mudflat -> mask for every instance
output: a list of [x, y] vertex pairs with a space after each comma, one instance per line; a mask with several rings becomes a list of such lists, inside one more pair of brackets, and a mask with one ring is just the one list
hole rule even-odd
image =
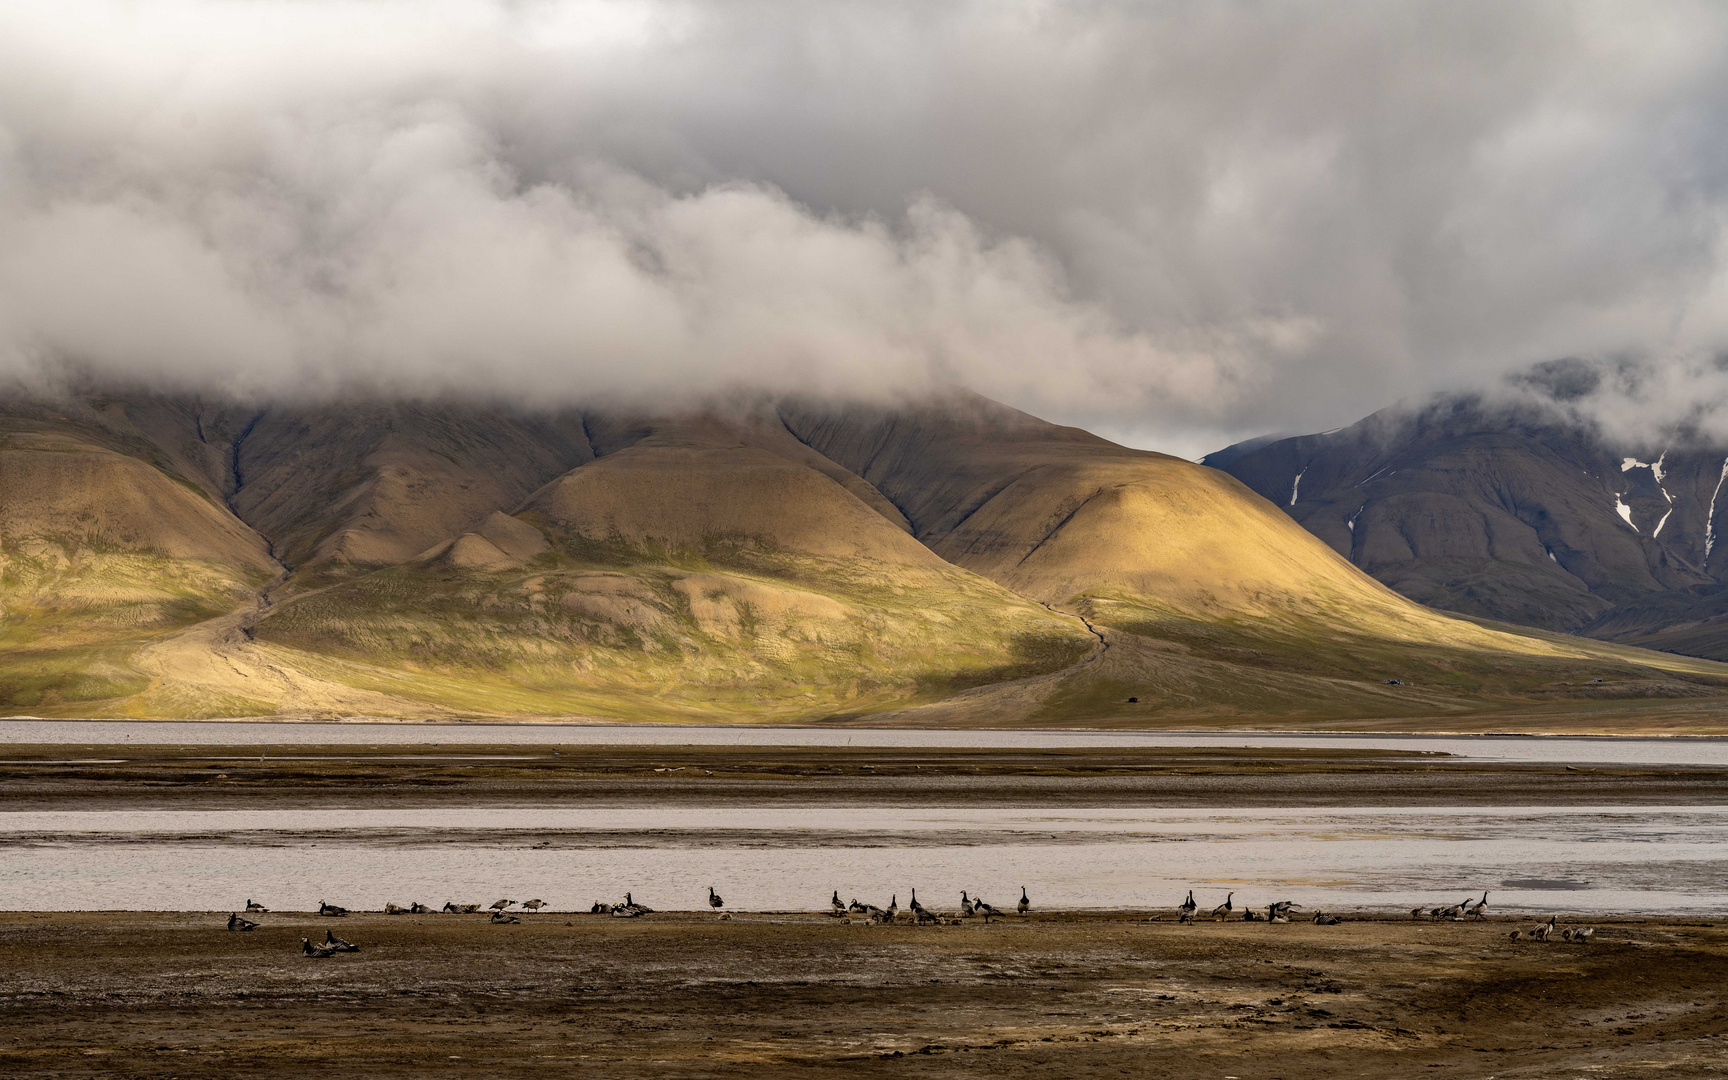
[[0, 811], [156, 809], [301, 809], [335, 807], [666, 805], [864, 805], [1185, 807], [1497, 805], [1719, 805], [1728, 800], [1728, 770], [1717, 766], [1577, 765], [1471, 760], [1433, 754], [1342, 748], [937, 749], [808, 747], [440, 745], [258, 747], [16, 744], [0, 748]]
[[[806, 1076], [854, 1073], [888, 1076], [1153, 1076], [1210, 1078], [1700, 1076], [1728, 1068], [1728, 928], [1668, 919], [1597, 923], [1593, 943], [1511, 941], [1514, 921], [1437, 922], [1359, 918], [1336, 925], [1148, 921], [1145, 913], [1044, 913], [936, 927], [884, 926], [815, 914], [658, 913], [636, 919], [542, 912], [502, 926], [478, 916], [260, 914], [255, 932], [226, 932], [226, 913], [65, 913], [0, 915], [6, 963], [0, 966], [0, 1074], [77, 1077], [502, 1076]], [[361, 951], [317, 960], [300, 954], [302, 936], [320, 940], [330, 928]]]

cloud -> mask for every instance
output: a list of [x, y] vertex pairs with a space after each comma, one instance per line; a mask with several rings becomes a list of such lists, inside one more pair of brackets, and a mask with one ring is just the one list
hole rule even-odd
[[1197, 3], [621, 2], [275, 0], [0, 3], [0, 370], [39, 376], [65, 365], [253, 394], [464, 391], [539, 401], [623, 394], [697, 394], [743, 386], [841, 393], [909, 392], [951, 382], [1132, 440], [1196, 452], [1235, 434], [1342, 423], [1400, 396], [1485, 384], [1550, 357], [1635, 358], [1658, 372], [1651, 416], [1679, 400], [1727, 343], [1728, 13], [1710, 4]]

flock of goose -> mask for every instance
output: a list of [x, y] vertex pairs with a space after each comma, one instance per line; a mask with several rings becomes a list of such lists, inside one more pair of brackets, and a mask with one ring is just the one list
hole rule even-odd
[[[1252, 907], [1242, 907], [1241, 921], [1251, 922], [1290, 923], [1292, 912], [1304, 906], [1297, 902], [1289, 900], [1280, 900], [1268, 904], [1264, 915]], [[1196, 921], [1200, 909], [1191, 889], [1185, 899], [1177, 907], [1178, 923], [1190, 923]], [[1224, 902], [1213, 908], [1209, 916], [1214, 920], [1221, 922], [1231, 917], [1236, 909], [1233, 900], [1235, 892], [1229, 892]], [[1317, 908], [1312, 914], [1311, 921], [1318, 925], [1338, 925], [1344, 920]], [[1152, 915], [1148, 921], [1159, 921], [1162, 915]]]
[[[962, 890], [957, 913], [932, 911], [921, 904], [913, 887], [908, 907], [902, 912], [895, 893], [885, 908], [854, 899], [845, 904], [834, 890], [826, 913], [837, 918], [860, 914], [871, 924], [889, 924], [903, 918], [915, 925], [959, 925], [962, 919], [981, 917], [987, 925], [992, 918], [1004, 918], [1008, 912]], [[1242, 922], [1290, 923], [1294, 912], [1304, 906], [1290, 899], [1268, 903], [1263, 914], [1253, 907], [1236, 908], [1233, 891], [1209, 912], [1213, 920], [1223, 922], [1240, 909]], [[1485, 891], [1479, 899], [1467, 898], [1455, 905], [1419, 906], [1411, 910], [1412, 919], [1464, 921], [1470, 919], [1485, 920], [1489, 894]], [[1512, 930], [1509, 939], [1547, 942], [1557, 934], [1563, 941], [1589, 943], [1595, 932], [1594, 927], [1557, 928], [1557, 916], [1530, 929]], [[522, 921], [510, 911], [511, 907], [534, 913], [547, 906], [540, 898], [520, 902], [503, 897], [485, 908], [492, 923], [513, 924]], [[457, 904], [448, 900], [441, 910], [416, 902], [404, 907], [388, 902], [383, 909], [385, 915], [446, 913], [479, 914], [483, 909], [480, 903]], [[591, 914], [607, 914], [617, 918], [634, 918], [653, 913], [654, 909], [635, 901], [628, 891], [621, 902], [594, 901], [589, 910]], [[360, 949], [327, 931], [324, 944], [302, 938], [302, 953], [310, 957], [323, 958]], [[1176, 909], [1178, 923], [1195, 923], [1201, 909], [1191, 889]], [[228, 931], [252, 931], [260, 923], [236, 913], [229, 915]], [[1309, 919], [1318, 926], [1340, 925], [1342, 918], [1316, 908]], [[346, 917], [349, 909], [320, 900], [317, 914], [326, 917]], [[1033, 907], [1025, 886], [1013, 910], [1022, 917]], [[710, 884], [707, 901], [712, 910], [721, 911], [725, 901]], [[269, 912], [264, 906], [248, 898], [245, 908], [246, 915]], [[1154, 913], [1148, 921], [1162, 920], [1163, 915]]]
[[[982, 917], [987, 925], [991, 918], [1004, 917], [1005, 912], [989, 904], [981, 897], [971, 897], [966, 890], [961, 893], [958, 914], [953, 914], [930, 911], [919, 902], [914, 886], [905, 915], [915, 925], [958, 925], [961, 918]], [[901, 915], [896, 892], [886, 908], [862, 903], [854, 897], [849, 904], [842, 903], [836, 890], [832, 894], [828, 913], [835, 918], [856, 914], [865, 916], [867, 922], [878, 924], [892, 923]], [[1021, 897], [1015, 907], [1017, 914], [1024, 916], [1033, 906], [1023, 885]]]

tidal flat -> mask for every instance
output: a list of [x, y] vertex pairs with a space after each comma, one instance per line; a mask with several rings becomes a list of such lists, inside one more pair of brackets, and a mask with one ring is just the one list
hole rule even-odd
[[[1728, 929], [1678, 920], [1597, 920], [1593, 943], [1511, 941], [1509, 919], [1462, 923], [1348, 918], [1342, 925], [1148, 922], [1144, 913], [1052, 913], [943, 927], [878, 926], [815, 914], [655, 914], [636, 919], [542, 912], [505, 926], [474, 916], [260, 914], [255, 932], [226, 933], [223, 913], [0, 914], [7, 963], [0, 970], [0, 1073], [72, 1077], [515, 1076], [886, 1076], [1141, 1076], [1300, 1080], [1336, 1076], [1576, 1077], [1708, 1076], [1728, 1069]], [[334, 930], [361, 950], [321, 960], [302, 957], [299, 940]]]
[[[0, 916], [0, 1075], [88, 1077], [491, 1076], [815, 1076], [845, 1070], [903, 1076], [1154, 1076], [1297, 1080], [1336, 1076], [1579, 1077], [1706, 1075], [1728, 1068], [1728, 925], [1722, 902], [1728, 769], [1716, 764], [1502, 760], [1359, 746], [1058, 748], [462, 744], [397, 745], [16, 744], [0, 751], [0, 885], [27, 889]], [[834, 886], [877, 905], [914, 883], [929, 908], [951, 912], [967, 884], [1010, 908], [1022, 874], [1033, 876], [1030, 915], [922, 928], [813, 914]], [[376, 914], [382, 902], [491, 901], [495, 895], [551, 902], [507, 926], [477, 916]], [[1408, 896], [1454, 904], [1490, 889], [1490, 917], [1466, 922], [1409, 918]], [[1186, 886], [1199, 890], [1205, 910], [1236, 890], [1232, 921], [1177, 925], [1173, 906]], [[1590, 945], [1509, 939], [1549, 916], [1597, 929]], [[1287, 896], [1307, 906], [1291, 924], [1242, 923], [1239, 909]], [[661, 912], [632, 920], [587, 912], [630, 889]], [[298, 947], [332, 928], [361, 951], [311, 960]], [[225, 920], [264, 881], [257, 930], [230, 934]], [[1399, 865], [1328, 855], [1379, 844]], [[306, 912], [320, 897], [357, 909], [341, 919]], [[700, 909], [712, 878], [727, 898], [726, 916]], [[1319, 904], [1346, 916], [1336, 927], [1301, 920]], [[462, 895], [417, 895], [434, 880]]]

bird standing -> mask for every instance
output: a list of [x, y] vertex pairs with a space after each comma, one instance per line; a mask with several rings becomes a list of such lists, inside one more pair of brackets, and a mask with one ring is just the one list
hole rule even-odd
[[1018, 902], [1017, 907], [1017, 913], [1023, 916], [1029, 911], [1031, 905], [1026, 890], [1026, 886], [1022, 886], [1022, 896]]
[[711, 908], [717, 910], [723, 907], [724, 902], [721, 896], [715, 890], [714, 885], [708, 886], [708, 903]]

